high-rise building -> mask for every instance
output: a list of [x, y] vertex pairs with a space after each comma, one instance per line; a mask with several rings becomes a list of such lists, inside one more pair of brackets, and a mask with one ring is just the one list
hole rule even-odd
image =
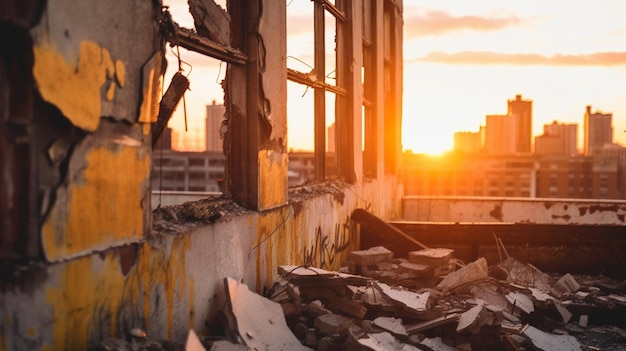
[[206, 130], [205, 141], [206, 147], [206, 151], [218, 151], [223, 152], [222, 139], [221, 140], [220, 130], [224, 116], [225, 111], [225, 107], [223, 104], [217, 105], [215, 100], [213, 100], [211, 105], [206, 105], [206, 118], [205, 122]]
[[335, 141], [336, 136], [335, 131], [335, 124], [334, 122], [329, 126], [327, 128], [327, 152], [335, 152], [335, 147], [336, 139]]
[[554, 121], [553, 123], [544, 125], [544, 134], [535, 138], [535, 153], [543, 155], [565, 155], [570, 156], [577, 155], [577, 124], [561, 124]]
[[514, 119], [515, 128], [515, 132], [512, 137], [515, 139], [515, 147], [514, 151], [517, 153], [531, 153], [532, 129], [532, 100], [523, 100], [521, 95], [516, 95], [515, 100], [508, 100], [508, 115]]
[[593, 155], [597, 149], [602, 148], [604, 144], [611, 144], [613, 141], [612, 113], [603, 113], [599, 112], [591, 113], [591, 106], [587, 105], [584, 117], [584, 151], [585, 155]]
[[514, 136], [516, 127], [515, 120], [506, 115], [486, 115], [485, 138], [485, 148], [488, 154], [493, 155], [503, 155], [512, 154], [516, 151], [515, 147], [516, 145]]
[[483, 141], [483, 129], [481, 126], [481, 131], [477, 132], [471, 132], [467, 131], [454, 133], [454, 150], [462, 152], [466, 154], [473, 154], [481, 151], [483, 147], [484, 142]]

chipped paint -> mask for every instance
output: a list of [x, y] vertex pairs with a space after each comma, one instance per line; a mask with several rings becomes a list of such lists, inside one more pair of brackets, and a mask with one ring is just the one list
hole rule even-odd
[[141, 207], [144, 184], [149, 178], [150, 166], [149, 155], [140, 148], [117, 145], [114, 150], [102, 146], [91, 149], [86, 156], [86, 167], [74, 182], [69, 185], [66, 202], [58, 201], [52, 209], [42, 228], [42, 243], [47, 259], [53, 261], [77, 255], [92, 250], [103, 249], [112, 245], [135, 241], [142, 238], [145, 230], [144, 211]]
[[120, 88], [123, 88], [125, 84], [125, 74], [126, 76], [125, 70], [125, 66], [123, 62], [119, 60], [115, 60], [115, 78], [117, 83]]
[[260, 190], [259, 195], [260, 199], [260, 209], [266, 209], [282, 205], [286, 202], [287, 176], [287, 168], [288, 156], [286, 153], [282, 153], [271, 150], [262, 150], [258, 153]]
[[[80, 52], [77, 64], [67, 63], [61, 54], [50, 48], [42, 46], [34, 46], [34, 61], [33, 73], [42, 97], [59, 108], [66, 118], [70, 120], [75, 126], [91, 132], [95, 131], [99, 124], [101, 113], [101, 88], [107, 80], [115, 71], [115, 67], [108, 50], [90, 41], [83, 41], [80, 45]], [[111, 92], [111, 101], [114, 92]]]
[[138, 122], [147, 123], [157, 122], [159, 110], [159, 105], [162, 83], [161, 85], [162, 74], [161, 76], [162, 52], [157, 52], [150, 58], [143, 68], [142, 100], [139, 115]]
[[45, 345], [44, 350], [55, 350], [68, 349], [68, 345], [72, 345], [74, 349], [86, 349], [90, 333], [96, 330], [108, 330], [111, 337], [117, 329], [117, 316], [122, 300], [124, 281], [117, 258], [112, 255], [106, 255], [102, 260], [97, 256], [89, 258], [82, 258], [69, 262], [61, 273], [58, 284], [48, 289], [45, 295], [47, 304], [53, 308], [54, 321], [58, 321], [53, 326], [53, 345]]

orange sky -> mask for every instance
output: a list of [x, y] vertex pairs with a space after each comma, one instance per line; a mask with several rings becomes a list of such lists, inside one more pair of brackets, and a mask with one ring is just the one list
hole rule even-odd
[[[507, 102], [518, 94], [533, 101], [533, 130], [535, 135], [541, 134], [544, 125], [556, 121], [579, 124], [579, 143], [582, 143], [582, 123], [586, 105], [592, 105], [592, 111], [613, 112], [614, 139], [626, 146], [626, 20], [626, 2], [610, 0], [582, 1], [538, 1], [478, 0], [472, 1], [404, 0], [404, 89], [403, 148], [419, 152], [440, 152], [452, 148], [452, 136], [455, 131], [477, 131], [487, 114], [506, 114]], [[182, 58], [193, 67], [190, 76], [191, 90], [187, 95], [188, 122], [191, 129], [202, 127], [204, 122], [204, 106], [214, 100], [223, 101], [223, 93], [219, 85], [226, 68], [217, 61], [181, 50]], [[313, 63], [312, 28], [312, 2], [308, 0], [288, 0], [288, 67], [301, 71], [309, 71]], [[290, 149], [312, 149], [313, 142], [312, 91], [298, 84], [289, 83], [288, 98], [288, 143]], [[193, 27], [184, 0], [166, 0], [176, 20], [185, 27]], [[178, 107], [171, 126], [182, 131], [182, 106]], [[332, 60], [334, 38], [328, 37], [329, 60]], [[327, 62], [328, 77], [332, 77], [333, 66]], [[173, 74], [173, 66], [167, 74]]]

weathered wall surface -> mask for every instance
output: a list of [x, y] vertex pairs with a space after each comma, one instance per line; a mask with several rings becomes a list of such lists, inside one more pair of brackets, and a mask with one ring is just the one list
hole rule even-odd
[[[260, 292], [277, 278], [276, 266], [284, 264], [303, 264], [335, 270], [346, 260], [348, 251], [359, 248], [359, 238], [349, 216], [355, 208], [368, 208], [374, 213], [380, 213], [383, 207], [395, 202], [391, 197], [379, 198], [379, 182], [341, 189], [334, 187], [329, 193], [312, 197], [266, 212], [249, 212], [208, 225], [190, 225], [176, 234], [154, 233], [142, 242], [113, 247], [101, 252], [23, 272], [12, 287], [0, 294], [3, 321], [0, 336], [0, 345], [7, 349], [84, 349], [90, 342], [115, 335], [122, 335], [133, 327], [143, 328], [153, 337], [184, 340], [190, 327], [199, 333], [220, 332], [218, 313], [223, 307], [223, 277], [230, 277], [240, 280]], [[389, 178], [385, 186], [393, 187], [397, 180]]]
[[620, 201], [604, 200], [550, 199], [518, 199], [504, 198], [407, 196], [402, 199], [403, 209], [402, 219], [413, 221], [438, 222], [500, 222], [519, 223], [587, 225], [585, 224], [626, 225], [626, 204]]

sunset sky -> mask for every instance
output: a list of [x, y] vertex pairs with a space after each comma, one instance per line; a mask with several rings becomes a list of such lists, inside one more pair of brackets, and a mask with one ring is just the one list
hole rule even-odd
[[[582, 144], [583, 117], [586, 105], [592, 105], [592, 111], [613, 112], [614, 141], [626, 146], [626, 14], [626, 2], [610, 0], [584, 1], [498, 1], [404, 0], [404, 88], [403, 148], [419, 152], [440, 152], [451, 149], [454, 131], [477, 131], [487, 114], [506, 114], [508, 99], [513, 99], [517, 93], [533, 101], [533, 135], [542, 134], [543, 125], [556, 121], [579, 124], [579, 144]], [[203, 127], [205, 106], [214, 99], [220, 104], [224, 99], [219, 85], [226, 68], [225, 64], [182, 50], [181, 57], [193, 67], [190, 74], [191, 90], [187, 95], [187, 113], [190, 129]], [[312, 27], [312, 2], [308, 0], [288, 0], [288, 67], [307, 72], [313, 64]], [[289, 83], [288, 98], [288, 143], [290, 149], [311, 150], [313, 143], [313, 92], [300, 85]], [[185, 0], [166, 0], [175, 20], [185, 27], [193, 27]], [[182, 131], [182, 106], [180, 105], [170, 126]], [[328, 49], [332, 52], [334, 40], [330, 36], [327, 40]], [[331, 78], [333, 67], [327, 64], [327, 72]], [[165, 81], [175, 71], [171, 66]]]

